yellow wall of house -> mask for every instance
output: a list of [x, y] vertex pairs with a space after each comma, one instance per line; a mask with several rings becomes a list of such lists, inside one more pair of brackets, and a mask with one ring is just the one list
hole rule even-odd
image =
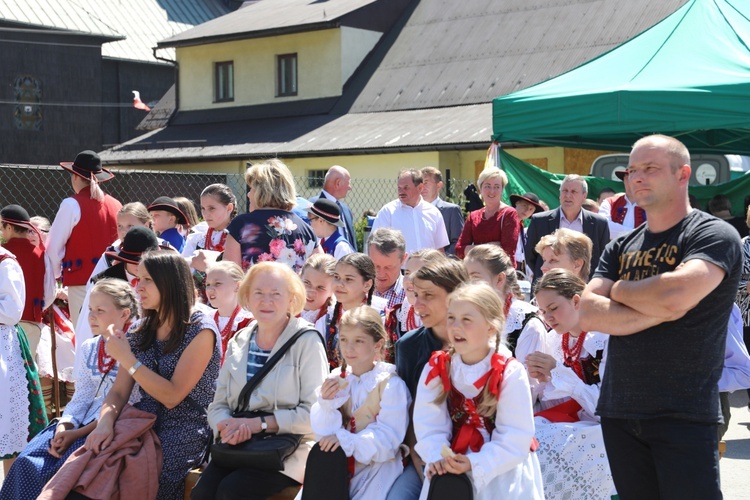
[[[297, 34], [203, 45], [176, 49], [179, 64], [180, 108], [186, 110], [252, 105], [336, 96], [341, 94], [341, 36], [338, 28]], [[276, 56], [289, 53], [298, 53], [298, 96], [276, 97]], [[214, 103], [214, 62], [234, 61], [234, 102]]]
[[381, 37], [382, 33], [368, 30], [346, 27], [341, 27], [341, 34], [342, 59], [341, 64], [341, 81], [342, 87], [358, 67], [368, 53], [373, 49], [375, 45]]
[[[341, 95], [344, 84], [377, 42], [382, 34], [371, 31], [349, 28], [313, 31], [304, 33], [178, 48], [180, 109], [192, 110], [274, 103], [336, 96]], [[276, 55], [298, 53], [298, 92], [296, 96], [276, 97]], [[234, 80], [234, 101], [214, 103], [214, 63], [233, 60]]]

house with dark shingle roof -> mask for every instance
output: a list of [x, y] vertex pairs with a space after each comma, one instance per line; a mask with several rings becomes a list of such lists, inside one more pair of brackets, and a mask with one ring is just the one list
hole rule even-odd
[[[317, 175], [333, 164], [345, 165], [355, 178], [392, 178], [401, 167], [435, 166], [457, 178], [474, 179], [483, 164], [492, 133], [491, 99], [538, 83], [574, 68], [623, 43], [675, 11], [685, 0], [653, 2], [646, 0], [542, 0], [259, 0], [231, 13], [159, 42], [158, 47], [175, 50], [179, 68], [176, 88], [157, 116], [147, 118], [154, 130], [101, 153], [108, 166], [179, 169], [244, 172], [245, 162], [268, 157], [281, 157], [296, 175]], [[514, 154], [551, 170], [586, 172], [598, 152], [550, 148], [514, 149]]]
[[139, 91], [143, 101], [156, 104], [175, 81], [174, 49], [153, 50], [158, 41], [173, 36], [238, 8], [241, 3], [234, 0], [181, 0], [177, 2], [165, 2], [161, 0], [0, 0], [0, 79], [3, 83], [0, 101], [0, 126], [4, 139], [0, 145], [0, 163], [53, 164], [63, 160], [71, 160], [83, 149], [99, 150], [131, 139], [142, 133], [135, 128], [145, 116], [144, 112], [133, 108], [133, 90]]

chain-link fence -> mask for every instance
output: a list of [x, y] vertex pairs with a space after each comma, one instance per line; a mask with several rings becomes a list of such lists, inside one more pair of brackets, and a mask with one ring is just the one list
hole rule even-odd
[[[238, 201], [238, 209], [240, 213], [247, 211], [246, 185], [242, 174], [211, 173], [191, 173], [160, 171], [113, 169], [116, 177], [102, 185], [105, 191], [123, 203], [139, 201], [147, 205], [159, 196], [184, 197], [193, 201], [199, 214], [199, 197], [204, 187], [214, 183], [224, 183], [234, 191]], [[14, 203], [23, 206], [33, 216], [38, 215], [46, 217], [52, 222], [62, 200], [71, 195], [70, 174], [61, 168], [54, 166], [7, 166], [0, 166], [0, 207]], [[353, 178], [352, 189], [345, 201], [350, 207], [355, 219], [359, 219], [367, 211], [377, 212], [383, 205], [397, 198], [396, 179], [363, 179]], [[440, 196], [463, 207], [464, 199], [463, 191], [472, 182], [458, 179], [449, 179]], [[308, 177], [295, 177], [298, 195], [307, 199], [320, 194], [323, 179]]]

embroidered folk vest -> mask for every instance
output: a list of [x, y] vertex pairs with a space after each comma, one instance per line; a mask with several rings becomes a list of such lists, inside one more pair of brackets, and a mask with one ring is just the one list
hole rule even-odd
[[[617, 223], [622, 224], [627, 214], [627, 201], [624, 193], [620, 193], [610, 198], [611, 210], [611, 217], [612, 221]], [[640, 226], [646, 219], [645, 211], [641, 207], [635, 206], [634, 223], [634, 227]]]
[[34, 246], [27, 238], [12, 238], [3, 246], [9, 251], [14, 254], [19, 265], [23, 271], [26, 297], [22, 320], [37, 323], [42, 323], [42, 312], [45, 306], [44, 301], [44, 287], [45, 269], [44, 252], [41, 246]]

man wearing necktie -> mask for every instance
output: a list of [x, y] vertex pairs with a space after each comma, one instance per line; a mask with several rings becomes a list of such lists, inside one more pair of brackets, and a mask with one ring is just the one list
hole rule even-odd
[[313, 203], [320, 198], [325, 198], [336, 203], [340, 209], [342, 218], [345, 224], [341, 229], [348, 242], [354, 251], [358, 251], [353, 219], [351, 209], [343, 200], [351, 189], [351, 175], [343, 166], [335, 165], [328, 170], [324, 179], [323, 188], [319, 196], [311, 198], [309, 202]]

